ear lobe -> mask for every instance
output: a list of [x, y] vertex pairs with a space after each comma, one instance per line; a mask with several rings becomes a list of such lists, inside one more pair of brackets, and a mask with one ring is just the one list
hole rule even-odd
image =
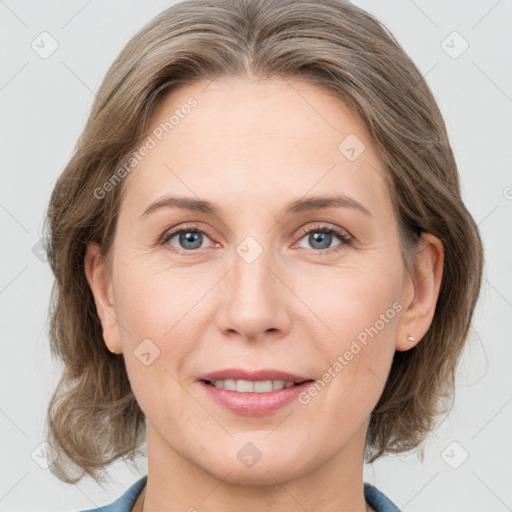
[[415, 274], [408, 279], [408, 291], [404, 290], [403, 303], [409, 304], [402, 313], [397, 330], [397, 338], [395, 344], [396, 350], [401, 351], [408, 350], [416, 345], [427, 332], [433, 320], [442, 278], [444, 259], [444, 250], [441, 241], [431, 233], [423, 233], [419, 243]]
[[103, 331], [103, 337], [108, 349], [112, 352], [120, 354], [122, 351], [118, 326], [114, 297], [111, 280], [107, 269], [105, 259], [101, 256], [99, 246], [95, 244], [90, 244], [87, 249], [84, 261], [84, 266], [86, 277], [94, 297], [97, 313], [101, 322]]

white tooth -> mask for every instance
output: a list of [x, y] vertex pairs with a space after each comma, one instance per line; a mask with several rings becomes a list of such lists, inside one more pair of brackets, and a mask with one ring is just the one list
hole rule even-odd
[[237, 391], [237, 384], [235, 380], [233, 379], [225, 379], [224, 382], [224, 386], [223, 384], [224, 389], [228, 390]]
[[253, 381], [241, 380], [237, 380], [236, 383], [236, 391], [241, 392], [254, 392], [254, 383]]
[[275, 380], [255, 381], [228, 379], [223, 380], [219, 379], [220, 380], [212, 381], [213, 387], [234, 391], [247, 393], [248, 392], [265, 393], [286, 388], [293, 387], [295, 383], [292, 381]]
[[258, 381], [254, 382], [254, 392], [258, 393], [269, 392], [273, 390], [273, 385], [272, 380], [268, 380], [266, 381]]
[[286, 381], [280, 380], [276, 380], [272, 381], [272, 390], [279, 390], [283, 389], [285, 382]]

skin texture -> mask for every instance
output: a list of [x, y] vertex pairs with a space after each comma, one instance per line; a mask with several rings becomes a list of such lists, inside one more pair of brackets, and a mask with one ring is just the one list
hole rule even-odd
[[[399, 251], [397, 225], [383, 170], [364, 126], [345, 104], [315, 86], [297, 80], [249, 80], [220, 77], [213, 82], [201, 81], [173, 92], [160, 103], [151, 121], [153, 130], [193, 95], [199, 103], [134, 169], [126, 179], [113, 248], [111, 270], [100, 257], [97, 245], [89, 245], [85, 269], [95, 297], [107, 348], [124, 356], [133, 391], [147, 419], [148, 480], [144, 511], [160, 510], [259, 511], [269, 506], [274, 511], [365, 511], [363, 492], [363, 456], [369, 416], [383, 390], [395, 350], [408, 350], [421, 340], [432, 320], [442, 275], [443, 251], [439, 239], [424, 233], [419, 249], [416, 275], [406, 274]], [[366, 327], [373, 326], [395, 303], [400, 309], [307, 405], [295, 401], [270, 415], [251, 417], [237, 414], [212, 401], [196, 379], [203, 373], [228, 368], [283, 370], [318, 380]], [[291, 200], [342, 193], [359, 201], [371, 212], [371, 217], [353, 208], [333, 208], [285, 215], [285, 207]], [[142, 216], [147, 206], [169, 194], [213, 201], [220, 208], [220, 215], [164, 207]], [[199, 249], [187, 250], [177, 235], [163, 244], [158, 244], [164, 233], [191, 223], [207, 231]], [[334, 234], [324, 253], [302, 227], [315, 232], [323, 225], [339, 227], [352, 237], [347, 245]], [[161, 354], [147, 367], [133, 353], [145, 338], [159, 348]], [[337, 147], [351, 133], [367, 148], [352, 162]], [[247, 236], [254, 237], [263, 252], [249, 264], [236, 250]], [[250, 468], [241, 463], [236, 453], [249, 441], [263, 454], [260, 460]]]

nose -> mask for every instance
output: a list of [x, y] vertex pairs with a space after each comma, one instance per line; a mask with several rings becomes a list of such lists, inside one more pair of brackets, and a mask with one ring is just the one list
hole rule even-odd
[[262, 254], [254, 261], [244, 258], [243, 253], [235, 253], [231, 272], [223, 280], [223, 284], [219, 292], [223, 295], [219, 299], [220, 308], [217, 315], [218, 328], [227, 336], [233, 338], [237, 337], [249, 341], [254, 341], [267, 338], [277, 339], [286, 335], [290, 328], [291, 322], [290, 308], [292, 301], [293, 295], [286, 285], [286, 276], [284, 270], [277, 263], [276, 259], [270, 254], [270, 250], [264, 250]]

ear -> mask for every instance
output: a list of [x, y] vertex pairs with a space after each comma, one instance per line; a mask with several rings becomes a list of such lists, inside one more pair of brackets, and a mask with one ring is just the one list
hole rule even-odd
[[84, 261], [85, 272], [90, 287], [93, 293], [97, 312], [102, 325], [104, 341], [110, 351], [118, 354], [122, 353], [122, 348], [112, 285], [105, 260], [101, 255], [99, 246], [95, 244], [90, 244], [87, 249]]
[[[427, 332], [432, 322], [439, 293], [442, 277], [444, 258], [444, 250], [441, 241], [431, 233], [423, 233], [419, 242], [416, 265], [413, 276], [407, 275], [402, 297], [403, 312], [401, 314], [397, 330], [397, 338], [395, 344], [396, 350], [401, 351], [408, 350], [416, 345]], [[409, 336], [414, 337], [412, 341]]]

